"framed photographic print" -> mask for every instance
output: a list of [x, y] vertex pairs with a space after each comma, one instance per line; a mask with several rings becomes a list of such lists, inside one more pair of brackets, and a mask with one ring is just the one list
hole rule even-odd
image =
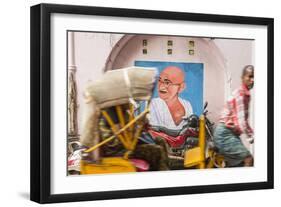
[[31, 200], [41, 203], [63, 202], [187, 194], [273, 188], [273, 54], [273, 19], [269, 18], [233, 16], [112, 8], [46, 4], [31, 6], [31, 187]]

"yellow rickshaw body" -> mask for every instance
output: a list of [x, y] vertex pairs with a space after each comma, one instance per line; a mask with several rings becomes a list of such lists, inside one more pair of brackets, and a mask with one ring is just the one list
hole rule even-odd
[[81, 166], [80, 171], [81, 169], [81, 174], [96, 174], [115, 173], [134, 172], [136, 172], [136, 169], [134, 165], [128, 160], [121, 157], [104, 157], [106, 158], [102, 158], [99, 163], [87, 163], [87, 161], [83, 160], [81, 160]]

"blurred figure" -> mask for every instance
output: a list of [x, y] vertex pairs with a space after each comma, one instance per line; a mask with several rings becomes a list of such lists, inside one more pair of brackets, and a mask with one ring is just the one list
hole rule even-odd
[[250, 138], [253, 138], [253, 131], [248, 122], [249, 117], [249, 113], [250, 91], [254, 85], [254, 66], [250, 65], [246, 65], [243, 69], [241, 77], [242, 82], [240, 87], [232, 93], [232, 96], [228, 98], [218, 125], [215, 130], [214, 137], [215, 144], [218, 149], [220, 154], [224, 155], [226, 161], [228, 166], [237, 166], [242, 164], [245, 166], [253, 166], [253, 158], [249, 151], [243, 144], [240, 138], [240, 135], [245, 134]]

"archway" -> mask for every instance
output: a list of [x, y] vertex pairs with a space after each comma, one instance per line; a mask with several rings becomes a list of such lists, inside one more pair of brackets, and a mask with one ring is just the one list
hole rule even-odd
[[[148, 35], [124, 35], [115, 45], [107, 59], [105, 66], [105, 71], [132, 66], [136, 60], [141, 60], [166, 61], [202, 63], [204, 64], [204, 100], [209, 102], [208, 110], [211, 112], [210, 117], [212, 120], [217, 121], [221, 110], [223, 106], [225, 98], [229, 95], [230, 91], [231, 78], [227, 68], [227, 62], [219, 48], [217, 46], [213, 38], [204, 38], [186, 37], [170, 36]], [[195, 44], [194, 49], [194, 54], [190, 55], [188, 52], [188, 47], [187, 43], [193, 40]], [[142, 53], [144, 39], [147, 40], [147, 54]], [[167, 40], [172, 40], [173, 44], [172, 47], [167, 45]], [[167, 53], [167, 48], [172, 48], [172, 54]]]

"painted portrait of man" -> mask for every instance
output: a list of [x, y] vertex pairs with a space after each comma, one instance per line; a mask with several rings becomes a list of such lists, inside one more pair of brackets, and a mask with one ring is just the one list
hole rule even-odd
[[168, 129], [179, 130], [187, 123], [186, 120], [190, 115], [195, 114], [198, 116], [202, 114], [203, 106], [203, 80], [204, 76], [202, 63], [171, 62], [159, 61], [135, 61], [135, 66], [146, 67], [153, 67], [158, 69], [158, 79], [156, 83], [150, 105], [149, 122], [150, 126], [157, 126], [164, 127]]
[[150, 125], [157, 126], [161, 126], [165, 127], [169, 129], [181, 129], [185, 123], [185, 119], [193, 113], [192, 107], [189, 101], [180, 97], [178, 95], [186, 89], [185, 76], [184, 72], [178, 67], [174, 66], [167, 66], [160, 74], [158, 80], [158, 86], [157, 86], [159, 97], [152, 99], [150, 107]]

